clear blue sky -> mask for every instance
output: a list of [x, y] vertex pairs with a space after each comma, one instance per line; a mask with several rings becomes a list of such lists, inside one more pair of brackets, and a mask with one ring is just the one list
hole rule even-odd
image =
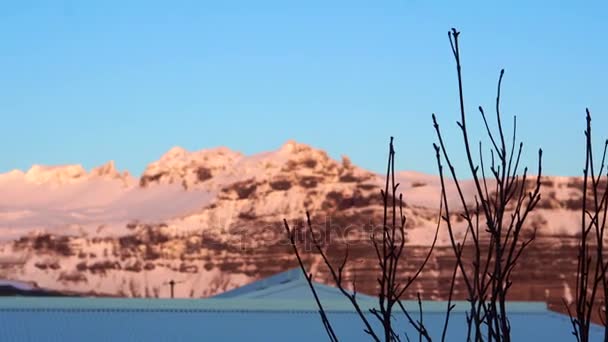
[[461, 148], [455, 123], [458, 113], [456, 74], [446, 32], [452, 27], [460, 28], [467, 107], [474, 118], [481, 103], [492, 113], [499, 68], [506, 68], [503, 91], [503, 116], [518, 115], [521, 136], [526, 141], [528, 165], [534, 166], [537, 147], [545, 149], [545, 169], [548, 174], [571, 175], [581, 174], [585, 106], [592, 108], [596, 135], [608, 136], [608, 25], [608, 7], [604, 1], [589, 2], [523, 1], [491, 6], [492, 0], [476, 3], [410, 0], [392, 1], [149, 1], [41, 1], [2, 1], [0, 11], [0, 170], [27, 169], [34, 163], [53, 164], [82, 163], [87, 169], [114, 158], [119, 167], [137, 174], [175, 144], [193, 150], [223, 145], [248, 154], [277, 148], [290, 138], [327, 150], [334, 158], [346, 153], [356, 164], [380, 172], [384, 167], [388, 136], [397, 137], [398, 168], [435, 173], [431, 112], [436, 112], [454, 151]]

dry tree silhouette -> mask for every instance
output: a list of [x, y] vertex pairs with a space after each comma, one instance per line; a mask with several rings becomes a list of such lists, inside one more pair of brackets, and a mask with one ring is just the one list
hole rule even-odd
[[[608, 296], [608, 289], [606, 275], [608, 263], [605, 259], [603, 246], [608, 212], [608, 171], [605, 167], [608, 140], [605, 141], [599, 170], [596, 174], [593, 155], [591, 115], [587, 108], [586, 113], [586, 127], [585, 134], [586, 140], [585, 167], [583, 173], [581, 222], [577, 261], [575, 304], [574, 314], [569, 304], [564, 301], [573, 329], [572, 333], [579, 342], [589, 342], [589, 334], [595, 309], [597, 312], [597, 316], [604, 327], [604, 341], [608, 341], [608, 326], [606, 316], [606, 300]], [[602, 295], [602, 305], [598, 307], [595, 306], [598, 295]], [[602, 180], [605, 170], [606, 174], [603, 181]]]
[[[395, 309], [401, 311], [409, 322], [419, 334], [420, 339], [431, 341], [429, 334], [423, 323], [422, 316], [422, 306], [419, 293], [418, 298], [420, 320], [416, 320], [412, 317], [401, 301], [404, 294], [420, 274], [428, 261], [436, 244], [439, 230], [439, 223], [436, 229], [433, 242], [428, 251], [423, 261], [416, 271], [403, 282], [399, 280], [399, 264], [404, 261], [405, 236], [406, 218], [403, 214], [403, 194], [396, 195], [399, 184], [395, 182], [395, 170], [394, 166], [395, 154], [392, 136], [389, 145], [389, 153], [385, 187], [381, 192], [383, 203], [383, 223], [378, 237], [374, 232], [370, 237], [370, 242], [378, 261], [379, 269], [377, 280], [379, 286], [378, 295], [378, 308], [365, 309], [360, 306], [357, 299], [356, 283], [352, 283], [353, 292], [347, 290], [344, 280], [344, 270], [349, 260], [349, 249], [346, 243], [346, 250], [342, 263], [336, 267], [329, 260], [327, 252], [313, 230], [310, 213], [306, 213], [307, 218], [306, 225], [314, 247], [328, 269], [336, 286], [345, 297], [349, 300], [364, 326], [364, 331], [375, 341], [401, 341], [400, 335], [394, 327], [394, 315]], [[300, 267], [306, 278], [318, 306], [320, 315], [327, 333], [331, 341], [339, 341], [333, 329], [321, 302], [313, 286], [313, 275], [309, 273], [301, 258], [296, 239], [296, 228], [292, 229], [285, 219], [284, 226], [291, 245]], [[375, 331], [366, 314], [370, 314], [382, 324], [382, 331]]]
[[[309, 213], [307, 211], [307, 225], [314, 247], [329, 270], [335, 284], [352, 305], [363, 323], [365, 332], [375, 341], [400, 341], [400, 336], [395, 330], [392, 318], [394, 306], [398, 306], [418, 333], [419, 340], [432, 341], [431, 337], [423, 322], [423, 313], [421, 299], [418, 293], [419, 320], [415, 320], [405, 308], [400, 298], [422, 271], [434, 250], [441, 222], [446, 223], [450, 243], [455, 259], [441, 340], [445, 341], [451, 313], [454, 308], [452, 301], [458, 274], [464, 281], [470, 308], [467, 314], [467, 341], [510, 341], [510, 324], [507, 313], [507, 299], [509, 290], [513, 284], [511, 279], [517, 262], [526, 248], [535, 238], [536, 230], [526, 236], [523, 230], [526, 219], [540, 200], [542, 150], [538, 151], [538, 171], [534, 181], [529, 179], [527, 167], [519, 174], [523, 143], [516, 144], [516, 117], [513, 122], [512, 140], [508, 150], [500, 110], [500, 94], [504, 69], [500, 74], [497, 90], [496, 105], [497, 134], [492, 132], [483, 108], [479, 108], [491, 145], [490, 149], [491, 161], [487, 169], [483, 159], [483, 145], [479, 142], [479, 165], [474, 161], [464, 102], [458, 30], [452, 29], [448, 34], [457, 70], [460, 111], [459, 127], [461, 131], [469, 169], [475, 186], [474, 204], [468, 201], [452, 163], [437, 120], [433, 113], [433, 122], [438, 142], [434, 147], [441, 184], [441, 202], [435, 238], [424, 261], [413, 275], [404, 283], [399, 282], [398, 265], [404, 261], [403, 256], [406, 219], [403, 215], [402, 195], [397, 196], [398, 184], [395, 184], [393, 137], [391, 137], [385, 188], [381, 193], [384, 207], [382, 237], [371, 235], [371, 241], [380, 266], [378, 302], [379, 309], [369, 309], [370, 313], [379, 320], [383, 328], [382, 333], [376, 332], [357, 301], [355, 283], [351, 292], [345, 288], [343, 273], [348, 260], [348, 244], [342, 263], [336, 267], [329, 261], [326, 251], [314, 233]], [[338, 340], [312, 282], [313, 276], [308, 271], [302, 260], [295, 237], [296, 231], [284, 219], [284, 226], [301, 269], [305, 275], [318, 306], [321, 318], [331, 342]], [[447, 164], [462, 210], [450, 208], [443, 162]], [[461, 241], [456, 241], [455, 222], [459, 218], [464, 220], [466, 228]], [[465, 261], [464, 250], [473, 251], [472, 262]]]
[[[510, 341], [510, 325], [507, 313], [507, 294], [512, 285], [511, 278], [518, 260], [526, 248], [535, 239], [535, 231], [527, 239], [522, 234], [525, 221], [540, 199], [542, 150], [539, 150], [538, 172], [534, 183], [530, 184], [528, 177], [528, 171], [525, 167], [521, 176], [518, 172], [523, 146], [522, 142], [516, 149], [516, 118], [514, 117], [512, 140], [508, 151], [500, 110], [500, 93], [504, 70], [501, 70], [497, 88], [496, 107], [496, 119], [498, 127], [498, 134], [492, 132], [483, 108], [478, 107], [491, 143], [490, 149], [491, 159], [489, 168], [484, 164], [482, 141], [479, 142], [479, 164], [474, 160], [464, 101], [459, 37], [460, 32], [453, 28], [448, 34], [457, 70], [460, 111], [460, 121], [457, 123], [461, 132], [469, 170], [474, 183], [475, 193], [472, 205], [465, 196], [462, 186], [451, 160], [438, 123], [433, 113], [433, 121], [438, 141], [434, 148], [441, 182], [444, 212], [443, 220], [446, 224], [457, 267], [466, 287], [470, 309], [467, 315], [468, 332], [466, 340]], [[453, 180], [462, 210], [457, 214], [449, 204], [443, 161], [447, 164], [449, 174]], [[456, 240], [454, 216], [460, 216], [467, 225], [461, 241]], [[473, 251], [472, 262], [465, 262], [463, 252], [468, 249]], [[451, 286], [453, 291], [455, 278]]]

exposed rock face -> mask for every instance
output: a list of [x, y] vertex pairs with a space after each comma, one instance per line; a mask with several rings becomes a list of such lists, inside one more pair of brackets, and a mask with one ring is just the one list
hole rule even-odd
[[[48, 289], [128, 296], [168, 296], [167, 280], [177, 280], [176, 294], [181, 297], [208, 296], [297, 265], [284, 238], [283, 217], [295, 225], [301, 225], [307, 210], [312, 213], [315, 227], [332, 247], [328, 248], [331, 259], [340, 260], [347, 241], [353, 261], [347, 269], [348, 276], [356, 275], [358, 290], [374, 294], [376, 283], [374, 272], [377, 264], [368, 236], [383, 218], [380, 191], [384, 177], [357, 167], [346, 156], [340, 162], [332, 159], [323, 151], [291, 141], [276, 151], [248, 156], [222, 148], [193, 152], [175, 147], [148, 167], [137, 183], [116, 170], [112, 162], [86, 173], [81, 167], [34, 167], [26, 173], [13, 172], [0, 176], [0, 191], [13, 200], [0, 203], [0, 231], [7, 240], [0, 245], [0, 277], [35, 282]], [[530, 247], [518, 268], [512, 299], [559, 302], [573, 286], [573, 274], [576, 268], [575, 238], [578, 231], [582, 198], [580, 178], [544, 177], [542, 200], [527, 222], [526, 232], [537, 229], [537, 241]], [[396, 176], [404, 195], [408, 234], [405, 261], [402, 265], [404, 279], [421, 263], [433, 238], [436, 224], [440, 190], [439, 177], [403, 171]], [[437, 249], [409, 295], [421, 292], [425, 298], [444, 299], [454, 263], [446, 232], [442, 227]], [[305, 259], [322, 280], [329, 281], [327, 272], [320, 266], [319, 256], [311, 252], [310, 240], [301, 235]], [[41, 197], [49, 183], [56, 187], [52, 209]], [[473, 186], [465, 181], [462, 186], [467, 198], [472, 199]], [[32, 214], [45, 215], [44, 225], [32, 223]], [[118, 180], [125, 181], [106, 195], [99, 195]], [[459, 207], [458, 198], [450, 198], [455, 217]], [[459, 282], [455, 296], [464, 300], [464, 290]], [[457, 223], [457, 234], [463, 234], [464, 222]]]
[[244, 156], [239, 153], [233, 152], [226, 148], [219, 148], [191, 153], [180, 147], [174, 147], [161, 157], [161, 159], [149, 165], [144, 172], [140, 179], [140, 186], [144, 187], [154, 184], [181, 184], [186, 189], [194, 187], [211, 179], [217, 174], [225, 171], [231, 169], [236, 161]]
[[104, 177], [114, 179], [124, 179], [130, 177], [129, 171], [125, 171], [121, 173], [117, 170], [115, 166], [115, 162], [113, 160], [106, 163], [100, 166], [92, 169], [89, 176], [96, 177]]
[[110, 161], [105, 164], [95, 168], [93, 168], [89, 174], [89, 177], [95, 179], [116, 180], [120, 180], [124, 186], [128, 186], [129, 184], [133, 183], [133, 179], [128, 171], [119, 172], [116, 168], [114, 161]]

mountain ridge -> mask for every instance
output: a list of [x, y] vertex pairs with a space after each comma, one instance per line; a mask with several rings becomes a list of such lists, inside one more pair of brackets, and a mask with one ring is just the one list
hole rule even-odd
[[[131, 296], [164, 296], [163, 283], [171, 278], [184, 283], [176, 292], [181, 297], [209, 296], [295, 265], [284, 239], [283, 219], [301, 223], [306, 211], [311, 211], [315, 224], [335, 230], [332, 239], [355, 244], [352, 253], [363, 261], [352, 269], [369, 270], [373, 259], [363, 247], [368, 242], [369, 232], [383, 217], [380, 189], [384, 187], [384, 176], [357, 166], [347, 157], [335, 161], [325, 151], [290, 140], [276, 150], [247, 156], [226, 148], [220, 148], [189, 152], [182, 148], [173, 148], [148, 166], [140, 178], [126, 177], [111, 162], [87, 172], [81, 167], [70, 166], [65, 168], [39, 167], [29, 181], [24, 172], [11, 172], [0, 176], [0, 248], [0, 278], [33, 281], [49, 289]], [[578, 230], [582, 183], [579, 177], [543, 177], [543, 198], [528, 220], [526, 231], [536, 230], [541, 241], [572, 241]], [[405, 202], [404, 214], [407, 218], [407, 246], [414, 251], [427, 249], [433, 239], [438, 217], [440, 186], [439, 176], [410, 171], [401, 171], [396, 174]], [[422, 281], [438, 286], [450, 272], [442, 260], [449, 255], [449, 239], [442, 228], [437, 245], [443, 251], [434, 258]], [[455, 216], [459, 215], [459, 198], [455, 196], [453, 183], [446, 179], [451, 207]], [[462, 180], [461, 185], [468, 200], [473, 199], [474, 187], [470, 180]], [[318, 256], [306, 254], [314, 269], [318, 268]], [[455, 224], [457, 237], [464, 233], [464, 221]], [[372, 282], [360, 285], [370, 292], [374, 286]], [[557, 289], [548, 285], [537, 285], [542, 279], [533, 278], [536, 286]], [[558, 279], [559, 293], [565, 291], [564, 282]], [[432, 297], [441, 298], [442, 292], [433, 292]], [[533, 292], [520, 298], [535, 298]]]

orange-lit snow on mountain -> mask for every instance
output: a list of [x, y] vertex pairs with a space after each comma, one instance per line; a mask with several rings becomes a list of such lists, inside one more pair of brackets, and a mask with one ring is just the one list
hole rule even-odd
[[[176, 289], [178, 296], [207, 296], [295, 265], [283, 238], [282, 219], [303, 220], [306, 209], [311, 212], [316, 223], [349, 230], [347, 241], [361, 243], [369, 240], [364, 225], [379, 224], [382, 210], [380, 195], [384, 177], [356, 166], [346, 156], [340, 161], [332, 159], [323, 151], [291, 140], [277, 150], [248, 156], [223, 147], [192, 152], [176, 147], [148, 166], [139, 179], [119, 170], [110, 162], [88, 172], [78, 165], [58, 166], [34, 166], [26, 172], [16, 170], [0, 175], [0, 236], [4, 242], [0, 247], [0, 278], [33, 281], [49, 289], [131, 296], [165, 296], [168, 289], [162, 284], [171, 278], [182, 282]], [[536, 227], [541, 245], [545, 239], [573, 239], [579, 228], [581, 189], [581, 179], [566, 177], [543, 177], [543, 197], [536, 211], [529, 217], [527, 230]], [[407, 243], [413, 251], [425, 249], [432, 241], [437, 223], [440, 189], [439, 176], [406, 171], [395, 175], [405, 198], [408, 233]], [[423, 282], [441, 281], [452, 265], [443, 261], [449, 254], [447, 233], [441, 228], [439, 238], [440, 250], [423, 275]], [[447, 179], [452, 211], [461, 207], [452, 182]], [[461, 184], [467, 200], [473, 201], [474, 183], [464, 180]], [[374, 261], [362, 248], [354, 248], [353, 254]], [[568, 285], [558, 280], [560, 296]], [[457, 233], [462, 234], [465, 225], [463, 221], [457, 225]], [[310, 256], [314, 269], [318, 266], [316, 256]], [[366, 268], [366, 261], [356, 267]]]

